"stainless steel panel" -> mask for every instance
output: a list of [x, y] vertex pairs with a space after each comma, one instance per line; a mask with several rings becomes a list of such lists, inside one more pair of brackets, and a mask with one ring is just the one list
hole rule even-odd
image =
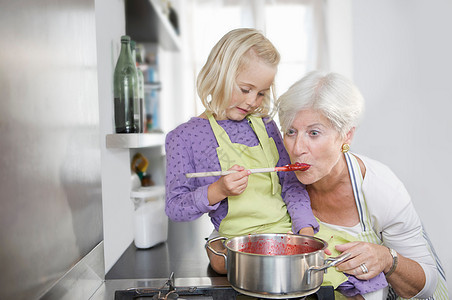
[[0, 266], [0, 299], [36, 299], [102, 240], [102, 217], [100, 167], [99, 112], [97, 94], [96, 48], [94, 0], [17, 0], [0, 2], [0, 89], [2, 93], [0, 104]]
[[85, 256], [60, 279], [40, 300], [58, 300], [89, 299], [104, 283], [103, 279], [104, 269], [104, 252], [103, 241]]

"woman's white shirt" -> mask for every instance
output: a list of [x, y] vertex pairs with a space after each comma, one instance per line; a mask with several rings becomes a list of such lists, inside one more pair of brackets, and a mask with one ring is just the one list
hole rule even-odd
[[404, 185], [388, 167], [381, 163], [364, 156], [358, 155], [366, 167], [366, 171], [362, 187], [363, 192], [374, 232], [379, 235], [385, 246], [395, 249], [398, 253], [419, 263], [425, 272], [426, 278], [426, 283], [424, 287], [415, 297], [418, 298], [426, 298], [433, 294], [436, 288], [438, 277], [438, 273], [435, 261], [428, 248], [426, 240], [423, 235], [423, 230], [421, 220], [416, 212], [410, 196]]
[[[395, 249], [398, 253], [419, 263], [425, 272], [426, 278], [426, 283], [424, 287], [415, 297], [418, 298], [426, 298], [432, 295], [436, 288], [438, 274], [435, 261], [428, 249], [426, 240], [423, 236], [423, 230], [421, 221], [411, 201], [411, 199], [404, 185], [387, 166], [379, 162], [363, 156], [354, 154], [362, 160], [366, 168], [366, 172], [362, 186], [362, 191], [365, 198], [370, 220], [373, 230], [383, 242], [385, 246]], [[326, 225], [338, 230], [344, 231], [356, 237], [362, 230], [359, 223], [355, 226], [351, 227], [347, 227], [324, 223]], [[387, 289], [386, 289], [363, 295], [365, 299], [386, 299]]]

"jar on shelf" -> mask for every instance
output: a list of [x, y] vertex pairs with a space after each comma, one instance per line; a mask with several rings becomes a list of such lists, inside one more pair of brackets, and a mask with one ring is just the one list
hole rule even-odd
[[150, 248], [167, 240], [168, 232], [168, 218], [165, 213], [165, 203], [164, 199], [165, 191], [165, 186], [150, 186], [148, 187], [141, 187], [131, 192], [131, 197], [134, 204], [134, 243], [137, 248], [142, 249]]

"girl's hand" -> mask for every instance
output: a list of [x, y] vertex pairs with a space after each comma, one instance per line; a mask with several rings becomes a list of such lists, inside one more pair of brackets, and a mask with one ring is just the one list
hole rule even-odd
[[340, 245], [336, 245], [336, 250], [345, 253], [351, 253], [350, 258], [336, 266], [337, 270], [352, 275], [361, 280], [367, 280], [376, 276], [381, 272], [386, 269], [388, 270], [392, 264], [392, 258], [387, 247], [381, 245], [359, 241], [357, 242], [352, 242]]
[[[301, 235], [314, 236], [314, 229], [311, 227], [306, 227], [301, 229], [300, 228], [299, 234]], [[330, 250], [327, 247], [324, 251], [324, 252], [326, 255], [330, 255], [332, 254]], [[291, 231], [287, 232], [290, 234], [293, 234], [293, 232]]]
[[235, 170], [240, 172], [233, 173], [228, 175], [222, 176], [215, 182], [210, 185], [208, 189], [208, 194], [209, 204], [213, 205], [230, 196], [234, 196], [239, 195], [244, 192], [247, 186], [248, 182], [248, 176], [252, 173], [241, 166], [235, 165], [227, 170]]
[[240, 195], [246, 189], [248, 182], [248, 175], [252, 173], [247, 170], [245, 172], [245, 168], [237, 165], [233, 165], [229, 170], [235, 170], [239, 172], [223, 176], [218, 180], [221, 189], [223, 193], [227, 196], [233, 196]]
[[311, 227], [303, 227], [305, 228], [301, 228], [299, 232], [300, 235], [314, 236], [314, 229]]

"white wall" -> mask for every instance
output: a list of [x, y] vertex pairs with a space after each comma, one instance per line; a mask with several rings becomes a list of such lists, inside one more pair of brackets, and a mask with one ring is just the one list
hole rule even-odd
[[327, 60], [331, 71], [337, 72], [349, 78], [353, 78], [353, 49], [352, 36], [353, 32], [352, 27], [352, 0], [341, 0], [339, 1], [329, 1], [325, 8], [326, 18], [325, 17], [326, 22], [327, 50], [325, 51], [329, 57]]
[[[451, 182], [450, 171], [452, 167], [452, 122], [449, 115], [452, 108], [452, 35], [450, 31], [452, 27], [452, 2], [447, 0], [396, 0], [352, 0], [352, 47], [353, 63], [352, 72], [354, 81], [361, 90], [366, 100], [366, 112], [362, 123], [356, 134], [352, 150], [378, 160], [390, 166], [405, 184], [412, 197], [415, 206], [429, 234], [449, 278], [448, 287], [452, 292], [452, 258], [449, 253], [450, 245], [449, 234], [452, 230], [450, 215], [452, 208], [452, 198], [449, 189]], [[347, 66], [336, 65], [332, 60], [333, 71], [349, 72]], [[347, 4], [350, 0], [340, 0]], [[349, 42], [347, 33], [345, 43]]]
[[133, 207], [130, 197], [130, 155], [128, 149], [106, 149], [105, 136], [114, 132], [113, 114], [113, 75], [120, 48], [120, 37], [125, 34], [124, 0], [95, 0], [96, 18], [96, 29], [98, 60], [98, 67], [100, 126], [101, 149], [103, 214], [105, 268], [107, 272], [133, 240]]

